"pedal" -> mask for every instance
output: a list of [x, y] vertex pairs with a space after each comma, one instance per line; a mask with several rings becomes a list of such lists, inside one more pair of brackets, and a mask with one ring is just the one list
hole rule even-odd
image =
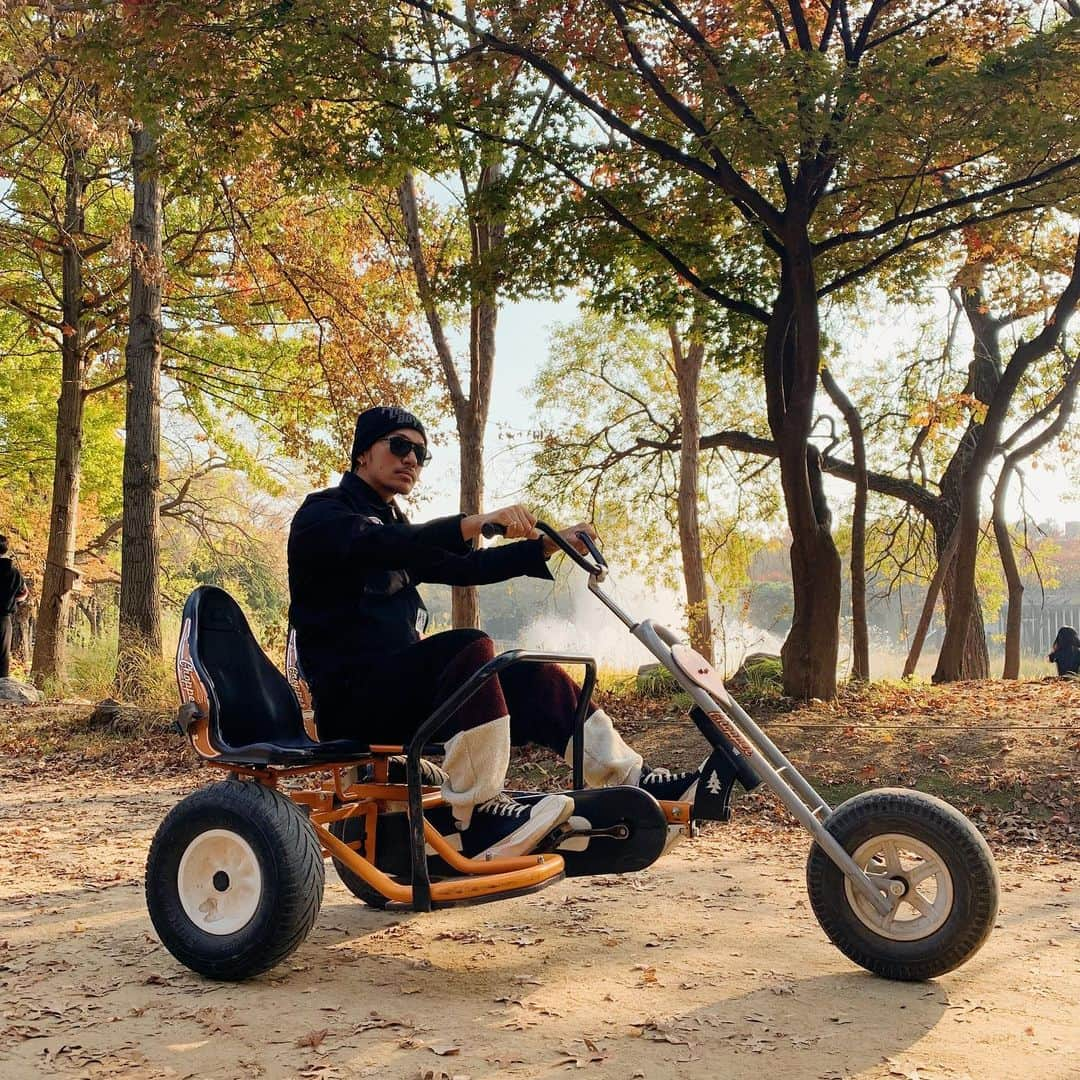
[[[575, 802], [574, 814], [550, 834], [536, 851], [556, 851], [564, 858], [567, 877], [611, 873], [634, 872], [652, 864], [662, 852], [668, 837], [668, 825], [663, 812], [654, 798], [637, 787], [620, 786], [570, 792]], [[543, 793], [515, 794], [518, 801], [531, 802], [544, 797]]]
[[568, 821], [557, 827], [537, 850], [552, 851], [561, 851], [565, 850], [584, 851], [588, 846], [589, 840], [600, 837], [622, 840], [628, 840], [631, 834], [630, 827], [623, 822], [609, 827], [593, 828], [588, 819], [578, 816], [572, 816]]

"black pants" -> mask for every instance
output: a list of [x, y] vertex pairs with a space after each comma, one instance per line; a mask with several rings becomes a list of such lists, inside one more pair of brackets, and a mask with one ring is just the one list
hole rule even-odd
[[[380, 658], [378, 664], [363, 669], [347, 682], [314, 689], [315, 719], [321, 739], [356, 738], [377, 744], [405, 745], [434, 709], [495, 654], [492, 640], [479, 630], [459, 629], [432, 635], [405, 649]], [[571, 735], [581, 688], [555, 664], [516, 663], [488, 681], [430, 739], [442, 743], [452, 735], [510, 714], [512, 744], [537, 743], [563, 755]]]
[[0, 615], [0, 678], [7, 678], [10, 674], [10, 668], [12, 633], [12, 617], [8, 615]]

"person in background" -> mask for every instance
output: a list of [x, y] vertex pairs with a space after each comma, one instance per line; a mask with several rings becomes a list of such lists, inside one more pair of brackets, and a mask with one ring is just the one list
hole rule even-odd
[[[320, 739], [354, 738], [377, 744], [406, 744], [433, 709], [495, 655], [491, 637], [476, 629], [456, 629], [423, 637], [428, 615], [416, 586], [423, 582], [478, 586], [524, 576], [551, 579], [547, 563], [556, 545], [536, 533], [534, 515], [517, 504], [483, 514], [448, 516], [417, 525], [406, 520], [394, 497], [411, 493], [430, 454], [424, 429], [417, 417], [399, 408], [377, 407], [362, 413], [357, 420], [349, 468], [338, 486], [309, 495], [293, 518], [288, 543], [290, 622], [295, 629], [298, 658], [311, 689]], [[531, 803], [519, 803], [503, 792], [512, 744], [541, 743], [571, 761], [573, 724], [581, 688], [558, 665], [518, 663], [488, 681], [434, 735], [445, 745], [443, 797], [452, 808], [465, 855], [494, 857], [525, 854], [573, 812], [573, 800], [559, 793]], [[641, 787], [660, 800], [693, 800], [699, 773], [652, 769], [622, 740], [604, 711], [591, 706], [584, 730], [585, 781], [592, 787], [624, 784]], [[487, 523], [502, 526], [510, 542], [477, 550], [472, 545]], [[578, 532], [596, 535], [592, 524], [580, 524], [560, 534], [584, 554]]]
[[1059, 676], [1074, 675], [1080, 674], [1080, 637], [1075, 629], [1070, 626], [1063, 626], [1058, 630], [1052, 649], [1048, 657], [1049, 661], [1056, 664]]
[[28, 593], [23, 577], [9, 556], [9, 545], [7, 536], [0, 535], [0, 678], [8, 678], [10, 674], [12, 631], [12, 618], [18, 605], [27, 599]]

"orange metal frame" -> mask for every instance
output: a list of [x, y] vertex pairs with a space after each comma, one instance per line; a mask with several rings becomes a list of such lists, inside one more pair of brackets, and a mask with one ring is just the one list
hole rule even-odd
[[[266, 769], [240, 767], [203, 755], [195, 731], [189, 733], [196, 748], [207, 764], [276, 789], [280, 779], [329, 772], [332, 778], [318, 787], [281, 790], [292, 801], [309, 808], [309, 815], [325, 857], [335, 857], [387, 900], [405, 905], [412, 904], [412, 887], [400, 884], [378, 869], [374, 862], [374, 841], [377, 816], [389, 804], [399, 804], [407, 814], [407, 785], [386, 783], [387, 755], [400, 752], [400, 747], [373, 747], [372, 756], [340, 763]], [[481, 860], [467, 858], [450, 846], [439, 832], [425, 819], [425, 839], [430, 848], [462, 877], [431, 884], [431, 900], [437, 904], [488, 898], [538, 887], [563, 877], [565, 861], [557, 853]], [[335, 821], [366, 817], [368, 844], [364, 855], [331, 833], [328, 826]], [[357, 766], [371, 764], [376, 778], [372, 783], [347, 784], [345, 774]], [[424, 788], [423, 803], [425, 809], [445, 804], [438, 788]]]
[[[377, 817], [389, 804], [398, 804], [408, 814], [408, 785], [388, 783], [388, 756], [402, 753], [401, 746], [371, 746], [371, 755], [340, 762], [266, 768], [240, 766], [221, 760], [209, 730], [210, 705], [208, 692], [196, 670], [184, 626], [177, 656], [177, 675], [182, 701], [195, 703], [199, 713], [185, 731], [196, 753], [209, 765], [277, 790], [280, 778], [330, 773], [330, 779], [316, 788], [282, 791], [295, 802], [306, 807], [324, 856], [336, 858], [390, 902], [412, 905], [412, 886], [400, 885], [374, 865], [374, 851]], [[564, 861], [560, 855], [548, 854], [478, 861], [465, 857], [453, 849], [425, 818], [424, 831], [427, 843], [461, 878], [432, 883], [429, 898], [436, 903], [459, 902], [535, 888], [564, 876]], [[331, 823], [356, 817], [367, 818], [365, 855], [334, 836], [328, 827]], [[289, 674], [303, 712], [310, 712], [310, 698], [293, 659]], [[347, 784], [345, 774], [360, 765], [372, 765], [373, 783]], [[424, 810], [444, 804], [438, 788], [425, 788], [421, 799]]]

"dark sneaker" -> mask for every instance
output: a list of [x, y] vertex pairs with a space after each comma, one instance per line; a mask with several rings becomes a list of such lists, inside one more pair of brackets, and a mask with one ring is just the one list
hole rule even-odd
[[[421, 785], [432, 787], [439, 787], [448, 782], [448, 775], [440, 766], [424, 758], [420, 758], [420, 765]], [[407, 760], [405, 755], [393, 755], [388, 758], [388, 777], [387, 782], [393, 784], [407, 784]]]
[[469, 826], [460, 833], [463, 854], [469, 857], [487, 859], [518, 856], [530, 853], [550, 832], [569, 818], [574, 810], [574, 800], [564, 795], [551, 795], [529, 804], [518, 803], [504, 792], [494, 798], [474, 808]]
[[650, 768], [644, 765], [638, 786], [658, 800], [671, 801], [694, 802], [700, 770], [674, 772], [666, 768]]

